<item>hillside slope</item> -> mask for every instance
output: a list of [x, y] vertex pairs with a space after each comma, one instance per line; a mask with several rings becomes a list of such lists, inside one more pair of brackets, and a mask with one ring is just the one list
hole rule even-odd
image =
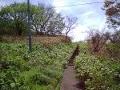
[[71, 44], [64, 44], [50, 45], [48, 48], [44, 47], [44, 45], [38, 44], [33, 45], [33, 51], [30, 53], [28, 53], [28, 49], [27, 45], [18, 43], [19, 44], [13, 43], [0, 43], [0, 71], [1, 69], [0, 78], [0, 90], [59, 90], [59, 84], [61, 80], [63, 72], [63, 67], [66, 62], [67, 64], [67, 60], [69, 56], [73, 50], [75, 45]]

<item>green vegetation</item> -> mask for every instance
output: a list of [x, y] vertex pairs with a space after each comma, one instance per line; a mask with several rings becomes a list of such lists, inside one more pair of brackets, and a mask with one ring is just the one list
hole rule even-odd
[[[44, 5], [32, 5], [31, 3], [30, 8], [30, 24], [31, 24], [30, 26], [32, 33], [40, 34], [45, 35], [43, 34], [48, 35], [52, 35], [61, 34], [61, 33], [63, 30], [65, 26], [64, 23], [63, 19], [64, 19], [60, 14], [56, 13], [56, 12], [53, 8], [49, 7], [45, 7]], [[7, 6], [2, 7], [0, 11], [0, 35], [17, 35], [21, 36], [22, 35], [26, 35], [28, 31], [28, 25], [27, 27], [28, 23], [27, 21], [28, 17], [27, 8], [27, 4], [25, 3], [14, 3], [12, 4], [11, 4]]]
[[72, 44], [62, 44], [52, 45], [48, 47], [47, 48], [42, 45], [36, 44], [37, 45], [33, 45], [33, 51], [30, 53], [28, 53], [28, 50], [27, 45], [23, 44], [19, 44], [11, 43], [10, 44], [4, 43], [0, 43], [0, 65], [0, 90], [59, 90], [59, 86], [61, 79], [63, 71], [63, 66], [67, 61], [69, 55], [74, 48], [74, 45]]
[[[63, 69], [67, 61], [70, 54], [73, 50], [75, 45], [70, 43], [71, 41], [70, 37], [67, 37], [69, 32], [76, 27], [77, 18], [70, 16], [65, 16], [56, 12], [52, 5], [48, 7], [44, 6], [44, 4], [33, 5], [32, 3], [30, 6], [30, 29], [33, 35], [32, 40], [33, 45], [32, 52], [28, 52], [28, 46], [23, 42], [26, 42], [26, 35], [28, 32], [28, 16], [27, 9], [28, 7], [26, 3], [13, 3], [0, 8], [0, 66], [0, 90], [59, 90], [59, 87], [63, 72]], [[104, 8], [106, 13], [106, 19], [109, 30], [114, 30], [114, 33], [106, 32], [98, 32], [92, 28], [88, 39], [87, 43], [80, 42], [80, 55], [76, 59], [75, 63], [75, 67], [77, 72], [77, 77], [81, 80], [85, 82], [86, 86], [86, 90], [120, 90], [120, 27], [119, 29], [120, 23], [120, 3], [116, 0], [105, 0], [104, 4]], [[64, 29], [66, 36], [62, 35]], [[87, 45], [88, 42], [88, 47]]]
[[85, 45], [81, 45], [83, 46], [80, 46], [82, 50], [79, 52], [81, 52], [79, 56], [76, 59], [75, 66], [76, 64], [77, 77], [81, 80], [85, 81], [86, 86], [86, 90], [120, 90], [120, 62], [116, 62], [116, 60], [112, 60], [111, 58], [99, 57], [98, 57], [94, 55], [89, 54], [87, 50], [88, 50], [86, 46]]
[[110, 57], [113, 58], [114, 58], [115, 61], [120, 61], [120, 43], [111, 43], [105, 46], [107, 46], [107, 51]]
[[107, 19], [106, 18], [107, 22], [106, 24], [108, 25], [109, 30], [114, 30], [114, 33], [108, 33], [107, 35], [110, 41], [110, 45], [107, 46], [107, 48], [109, 56], [110, 56], [116, 60], [116, 59], [119, 60], [120, 60], [120, 27], [119, 29], [120, 25], [120, 19], [119, 21], [120, 13], [120, 9], [119, 5], [120, 7], [120, 2], [117, 2], [120, 0], [114, 0], [116, 1], [110, 0], [105, 0], [104, 5], [105, 10]]

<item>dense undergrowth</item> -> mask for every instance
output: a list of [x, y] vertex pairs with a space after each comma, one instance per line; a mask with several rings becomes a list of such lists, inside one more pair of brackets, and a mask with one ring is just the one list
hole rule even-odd
[[28, 53], [28, 50], [27, 45], [23, 44], [18, 44], [12, 43], [6, 44], [8, 43], [0, 43], [0, 90], [59, 90], [59, 86], [60, 80], [62, 76], [63, 72], [63, 66], [67, 61], [69, 55], [72, 51], [74, 49], [74, 45], [72, 44], [62, 44], [52, 45], [48, 47], [47, 48], [42, 45], [36, 44], [37, 45], [33, 45], [33, 51], [30, 53]]
[[94, 55], [89, 54], [87, 50], [88, 50], [86, 45], [80, 45], [81, 49], [80, 50], [80, 54], [76, 59], [75, 66], [76, 64], [77, 77], [81, 80], [85, 81], [86, 86], [86, 90], [120, 90], [120, 62], [116, 62], [116, 60], [112, 60], [112, 58], [100, 57], [98, 57]]

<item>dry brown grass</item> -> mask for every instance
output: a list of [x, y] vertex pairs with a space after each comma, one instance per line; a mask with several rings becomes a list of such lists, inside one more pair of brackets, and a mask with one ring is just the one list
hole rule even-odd
[[[59, 36], [32, 36], [32, 43], [37, 44], [39, 43], [47, 45], [50, 44], [54, 44], [63, 43], [67, 43], [72, 41], [70, 40], [69, 36], [67, 40], [66, 37], [62, 35], [57, 35]], [[2, 41], [5, 42], [14, 43], [12, 42], [19, 43], [27, 43], [28, 41], [28, 37], [22, 36], [2, 36]]]

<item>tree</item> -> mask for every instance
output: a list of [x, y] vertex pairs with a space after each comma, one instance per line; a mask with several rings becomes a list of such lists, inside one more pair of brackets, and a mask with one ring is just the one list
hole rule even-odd
[[[54, 9], [50, 7], [44, 7], [44, 6], [39, 4], [38, 6], [36, 5], [30, 5], [30, 14], [31, 18], [30, 22], [31, 24], [31, 28], [32, 32], [36, 32], [38, 34], [61, 34], [62, 30], [64, 29], [64, 25], [63, 18], [60, 14], [56, 13]], [[1, 29], [2, 31], [0, 32], [5, 31], [6, 28], [6, 32], [11, 31], [10, 33], [12, 33], [13, 35], [14, 31], [16, 35], [21, 35], [27, 32], [27, 4], [23, 3], [15, 3], [8, 6], [7, 6], [1, 9], [0, 13], [0, 17], [1, 23], [0, 21]], [[3, 26], [5, 27], [2, 27]]]
[[[4, 23], [4, 27], [2, 27], [3, 31], [5, 29], [12, 30], [12, 34], [15, 32], [16, 35], [21, 35], [27, 31], [27, 4], [23, 3], [21, 4], [17, 3], [13, 3], [15, 4], [11, 4], [10, 6], [7, 6], [1, 9], [0, 14], [0, 20], [2, 20], [2, 22], [0, 22], [0, 24], [3, 23]], [[36, 13], [37, 13], [38, 9], [38, 8], [35, 7], [37, 6], [31, 5], [31, 13], [32, 15]]]
[[66, 33], [65, 31], [66, 37], [67, 39], [68, 34], [71, 30], [75, 28], [77, 22], [77, 18], [75, 17], [71, 17], [67, 16], [65, 19], [65, 29]]
[[109, 36], [109, 40], [112, 42], [108, 45], [107, 44], [107, 49], [110, 53], [111, 56], [115, 57], [120, 58], [119, 53], [120, 55], [120, 0], [105, 0], [105, 7], [107, 19], [107, 23], [110, 30], [111, 28], [114, 29], [114, 34], [112, 34]]
[[61, 34], [63, 29], [64, 29], [64, 24], [63, 20], [64, 18], [59, 14], [55, 12], [54, 8], [51, 8], [51, 6], [47, 7], [46, 8], [43, 4], [39, 4], [38, 6], [40, 9], [41, 7], [43, 11], [38, 13], [38, 14], [33, 17], [33, 23], [34, 27], [36, 30], [37, 34], [43, 34], [50, 35]]
[[107, 46], [107, 48], [106, 48], [110, 57], [117, 59], [115, 60], [120, 60], [120, 31], [118, 31], [113, 34], [109, 34], [109, 38], [110, 42]]
[[109, 28], [119, 29], [120, 27], [120, 1], [118, 0], [105, 0], [105, 5], [104, 5], [107, 17], [107, 21]]
[[92, 28], [91, 29], [88, 34], [89, 34], [89, 42], [88, 42], [90, 47], [89, 47], [92, 53], [97, 53], [101, 52], [104, 47], [105, 46], [108, 39], [108, 33], [104, 33], [99, 31], [99, 30]]
[[63, 30], [65, 27], [65, 25], [63, 21], [64, 17], [63, 19], [60, 14], [58, 14], [53, 17], [51, 19], [48, 24], [47, 29], [47, 30], [46, 34], [53, 35], [58, 34], [56, 35], [61, 35]]

